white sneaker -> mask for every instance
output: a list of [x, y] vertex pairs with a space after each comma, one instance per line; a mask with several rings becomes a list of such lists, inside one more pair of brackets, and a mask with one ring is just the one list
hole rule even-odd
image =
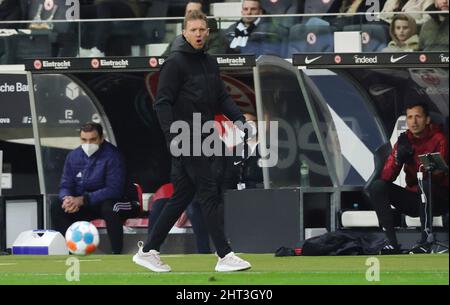
[[139, 248], [137, 253], [133, 257], [133, 262], [152, 271], [157, 272], [170, 272], [171, 270], [170, 266], [161, 261], [159, 254], [161, 254], [155, 250], [151, 250], [147, 252], [143, 252], [143, 242], [139, 240], [138, 245]]
[[221, 258], [219, 257], [218, 261], [215, 268], [215, 271], [222, 272], [237, 271], [250, 269], [251, 268], [251, 264], [235, 255], [234, 252], [229, 252], [225, 257]]

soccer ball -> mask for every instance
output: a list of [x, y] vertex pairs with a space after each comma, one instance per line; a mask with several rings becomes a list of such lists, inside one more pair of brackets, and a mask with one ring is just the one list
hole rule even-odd
[[77, 221], [70, 226], [66, 232], [65, 237], [66, 241], [69, 251], [73, 254], [82, 255], [86, 255], [90, 254], [95, 251], [99, 243], [99, 234], [97, 229], [94, 225], [89, 222], [85, 221]]

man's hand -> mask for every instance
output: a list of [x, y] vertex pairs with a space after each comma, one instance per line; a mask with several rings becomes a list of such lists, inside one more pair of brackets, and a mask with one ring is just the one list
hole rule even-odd
[[79, 211], [81, 206], [84, 204], [84, 200], [83, 196], [76, 197], [70, 196], [65, 196], [61, 207], [63, 208], [65, 212], [71, 214], [71, 213], [75, 213]]
[[395, 162], [396, 160], [397, 165], [402, 165], [411, 161], [414, 154], [414, 150], [412, 146], [407, 137], [406, 132], [403, 132], [399, 137], [397, 143], [397, 149], [395, 157]]
[[255, 138], [257, 134], [257, 128], [255, 122], [251, 121], [246, 121], [245, 125], [244, 126], [244, 130], [243, 130], [248, 141], [249, 140]]

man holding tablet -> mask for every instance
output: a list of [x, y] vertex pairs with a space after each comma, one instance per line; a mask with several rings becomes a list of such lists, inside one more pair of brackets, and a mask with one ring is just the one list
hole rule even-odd
[[[419, 178], [423, 177], [423, 186], [428, 185], [428, 175], [418, 155], [434, 153], [439, 153], [447, 164], [448, 162], [448, 141], [440, 126], [431, 123], [428, 104], [418, 102], [406, 105], [406, 122], [408, 130], [400, 135], [391, 153], [386, 161], [379, 180], [374, 181], [369, 190], [371, 202], [377, 214], [380, 225], [385, 232], [387, 238], [386, 243], [380, 254], [397, 254], [401, 253], [394, 229], [393, 211], [390, 206], [394, 206], [397, 211], [412, 217], [420, 217], [421, 223], [421, 238], [418, 244], [414, 249], [419, 249], [424, 253], [431, 253], [431, 245], [428, 241], [429, 230], [425, 224], [432, 222], [432, 215], [426, 214], [429, 195], [427, 187], [420, 187]], [[433, 215], [440, 215], [448, 213], [449, 203], [448, 191], [449, 187], [448, 174], [442, 171], [434, 171], [432, 177], [432, 189]], [[403, 168], [405, 173], [406, 187], [401, 187], [393, 183]], [[426, 193], [425, 199], [422, 193]]]

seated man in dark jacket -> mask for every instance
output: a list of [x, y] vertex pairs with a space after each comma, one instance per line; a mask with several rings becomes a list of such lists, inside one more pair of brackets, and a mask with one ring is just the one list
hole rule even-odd
[[[4, 0], [0, 1], [0, 21], [7, 21], [22, 20], [20, 4], [19, 1], [15, 0]], [[14, 25], [8, 24], [3, 24], [1, 28], [5, 28], [14, 27]]]
[[283, 34], [281, 28], [275, 25], [270, 18], [266, 18], [254, 17], [264, 13], [259, 0], [244, 0], [242, 3], [242, 19], [232, 25], [227, 29], [225, 34], [229, 44], [227, 53], [255, 54], [256, 57], [263, 55], [273, 55], [283, 57], [282, 42]]
[[51, 208], [52, 227], [64, 235], [69, 226], [74, 222], [81, 220], [90, 220], [101, 218], [105, 220], [113, 254], [120, 254], [123, 246], [123, 219], [131, 217], [137, 210], [133, 202], [117, 202], [123, 200], [125, 189], [125, 168], [123, 159], [117, 148], [104, 139], [102, 125], [89, 122], [82, 126], [80, 133], [81, 145], [67, 155], [60, 184], [59, 197], [61, 202], [57, 201], [53, 202]]

